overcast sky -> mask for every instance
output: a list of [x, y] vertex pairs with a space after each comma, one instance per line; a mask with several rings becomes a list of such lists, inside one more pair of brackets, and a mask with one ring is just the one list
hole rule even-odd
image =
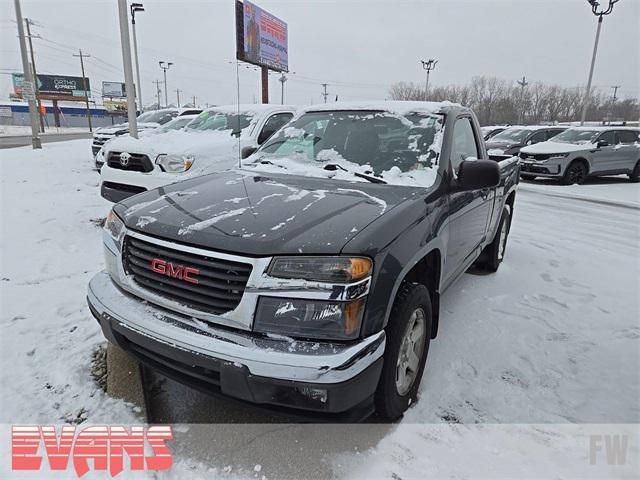
[[[289, 64], [292, 71], [284, 91], [287, 103], [321, 102], [321, 83], [329, 83], [329, 94], [342, 100], [385, 99], [390, 85], [399, 81], [425, 81], [420, 59], [437, 58], [439, 62], [431, 77], [433, 84], [465, 84], [475, 75], [491, 75], [515, 81], [525, 75], [530, 82], [538, 80], [568, 86], [585, 85], [597, 23], [586, 0], [442, 0], [438, 1], [360, 0], [255, 0], [258, 5], [289, 23]], [[168, 73], [169, 100], [175, 102], [175, 88], [181, 88], [181, 101], [195, 95], [199, 104], [228, 104], [236, 101], [234, 0], [142, 0], [147, 10], [136, 17], [144, 103], [148, 103], [155, 95], [154, 80], [162, 78], [158, 60], [175, 62]], [[79, 48], [93, 56], [85, 64], [93, 92], [99, 93], [102, 80], [123, 81], [121, 51], [116, 0], [22, 0], [23, 15], [38, 23], [32, 32], [43, 37], [34, 41], [38, 72], [79, 76], [79, 61], [71, 53]], [[640, 0], [621, 0], [604, 21], [593, 84], [612, 94], [611, 85], [621, 85], [618, 96], [627, 97], [640, 95]], [[8, 72], [21, 70], [13, 0], [1, 0], [3, 15], [0, 20], [0, 99], [5, 100], [12, 89]], [[259, 71], [241, 68], [241, 101], [251, 103], [260, 97]], [[271, 76], [271, 100], [280, 102], [280, 85], [277, 74]]]

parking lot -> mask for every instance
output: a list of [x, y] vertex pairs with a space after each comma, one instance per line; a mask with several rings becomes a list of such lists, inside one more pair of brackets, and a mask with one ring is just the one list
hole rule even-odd
[[[418, 402], [397, 426], [374, 424], [353, 430], [315, 429], [313, 436], [295, 424], [260, 425], [284, 420], [202, 395], [170, 381], [154, 382], [152, 420], [175, 424], [200, 423], [176, 432], [181, 469], [202, 461], [219, 473], [242, 472], [276, 478], [334, 472], [349, 478], [351, 473], [388, 471], [400, 478], [426, 472], [466, 475], [469, 471], [457, 464], [447, 470], [419, 452], [435, 438], [434, 428], [481, 424], [555, 424], [532, 435], [541, 450], [558, 441], [564, 424], [631, 424], [639, 421], [640, 384], [637, 367], [640, 361], [639, 280], [640, 266], [640, 188], [623, 177], [612, 177], [565, 188], [553, 182], [524, 182], [518, 192], [506, 260], [497, 274], [487, 275], [471, 270], [442, 299], [439, 336], [432, 344]], [[91, 354], [105, 339], [85, 303], [86, 285], [91, 276], [103, 268], [100, 221], [110, 208], [98, 193], [99, 178], [88, 159], [89, 139], [45, 145], [44, 150], [16, 149], [0, 163], [2, 199], [2, 349], [4, 361], [15, 367], [2, 369], [2, 423], [136, 423], [143, 420], [134, 406], [104, 395], [90, 375]], [[461, 450], [474, 435], [474, 431], [440, 430], [440, 438]], [[526, 451], [510, 445], [508, 439], [522, 435], [522, 431], [505, 429], [495, 433], [504, 439], [504, 451], [525, 459]], [[225, 430], [209, 445], [203, 447], [202, 434]], [[571, 448], [565, 469], [580, 459]], [[471, 449], [471, 458], [481, 462], [481, 451]], [[550, 468], [561, 459], [551, 455], [547, 460]]]

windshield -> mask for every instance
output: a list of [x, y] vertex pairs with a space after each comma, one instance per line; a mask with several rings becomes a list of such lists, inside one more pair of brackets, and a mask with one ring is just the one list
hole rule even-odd
[[521, 143], [525, 140], [528, 135], [532, 133], [532, 130], [526, 129], [508, 129], [499, 133], [491, 138], [491, 142], [504, 143]]
[[568, 129], [554, 137], [550, 139], [550, 141], [563, 143], [580, 144], [591, 143], [600, 132], [594, 130]]
[[144, 113], [136, 119], [140, 122], [149, 123], [158, 123], [162, 125], [170, 121], [177, 116], [179, 112], [176, 110], [164, 110], [162, 111], [156, 111], [148, 112]]
[[161, 132], [165, 132], [173, 130], [177, 130], [181, 129], [194, 120], [195, 116], [182, 116], [175, 118], [158, 129]]
[[[443, 115], [420, 113], [401, 115], [377, 111], [329, 111], [306, 113], [286, 126], [267, 142], [252, 159], [254, 164], [270, 165], [296, 173], [308, 175], [318, 174], [329, 177], [352, 177], [366, 178], [377, 183], [407, 183], [417, 185], [431, 184], [435, 178], [441, 142]], [[328, 175], [317, 170], [334, 173]]]
[[202, 112], [193, 122], [188, 125], [187, 129], [190, 131], [225, 130], [240, 131], [249, 126], [253, 117], [247, 114], [227, 113], [223, 113], [212, 111], [205, 112]]

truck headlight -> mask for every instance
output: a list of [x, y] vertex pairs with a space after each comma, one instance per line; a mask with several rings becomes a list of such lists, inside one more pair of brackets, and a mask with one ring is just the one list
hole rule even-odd
[[268, 269], [267, 274], [272, 277], [290, 279], [300, 279], [304, 280], [331, 283], [354, 283], [371, 275], [373, 265], [371, 259], [364, 257], [274, 257]]
[[195, 159], [193, 156], [189, 155], [161, 154], [156, 159], [155, 163], [161, 167], [164, 172], [177, 173], [184, 172], [190, 169]]
[[118, 243], [120, 241], [124, 231], [124, 224], [122, 220], [111, 210], [108, 215], [105, 222], [104, 227], [105, 231]]
[[366, 300], [365, 297], [349, 302], [320, 301], [303, 299], [267, 297], [260, 297], [256, 311], [254, 326], [254, 330], [258, 332], [284, 335], [311, 339], [332, 340], [351, 340], [357, 338], [359, 334]]

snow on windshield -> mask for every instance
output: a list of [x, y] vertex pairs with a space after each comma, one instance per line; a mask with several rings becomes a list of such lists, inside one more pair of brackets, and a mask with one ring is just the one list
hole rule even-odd
[[549, 140], [556, 142], [566, 143], [579, 144], [591, 143], [592, 141], [600, 132], [596, 130], [568, 129], [556, 136]]
[[330, 178], [342, 180], [398, 184], [425, 187], [432, 186], [436, 177], [443, 132], [443, 117], [438, 114], [422, 112], [401, 114], [382, 111], [315, 111], [303, 114], [270, 140], [243, 165], [249, 168], [263, 171]]

